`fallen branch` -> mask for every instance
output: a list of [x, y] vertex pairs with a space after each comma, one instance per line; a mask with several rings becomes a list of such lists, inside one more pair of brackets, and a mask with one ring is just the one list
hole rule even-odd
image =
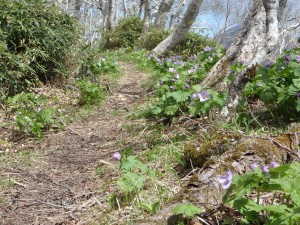
[[79, 136], [84, 140], [86, 140], [85, 137], [70, 127], [60, 118], [58, 117], [53, 117], [59, 120], [64, 126], [71, 130], [71, 131]]

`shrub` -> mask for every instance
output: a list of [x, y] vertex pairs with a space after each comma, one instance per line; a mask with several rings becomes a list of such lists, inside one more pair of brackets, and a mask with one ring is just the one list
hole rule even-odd
[[210, 46], [214, 48], [217, 46], [217, 43], [213, 40], [196, 33], [192, 32], [189, 32], [187, 36], [179, 43], [173, 51], [174, 54], [179, 54], [183, 56], [185, 56], [198, 55], [201, 51], [202, 53], [203, 49], [207, 46]]
[[142, 35], [139, 39], [137, 43], [137, 47], [142, 48], [147, 50], [151, 50], [153, 49], [171, 33], [163, 29], [151, 27], [148, 32]]
[[245, 95], [248, 96], [254, 95], [264, 102], [270, 112], [275, 116], [281, 116], [287, 120], [299, 119], [300, 111], [300, 49], [296, 49], [289, 52], [284, 53], [284, 55], [277, 60], [275, 64], [269, 63], [271, 62], [266, 62], [265, 65], [260, 67], [257, 74], [253, 80], [245, 86]]
[[49, 81], [53, 81], [65, 72], [64, 60], [69, 52], [70, 47], [77, 38], [77, 26], [75, 20], [59, 9], [42, 0], [27, 0], [23, 1], [15, 0], [1, 0], [0, 5], [0, 37], [2, 41], [0, 44], [0, 89], [7, 95], [13, 95], [27, 89], [41, 81], [45, 83]]
[[99, 85], [98, 84], [87, 81], [82, 80], [77, 83], [77, 84], [80, 90], [79, 105], [85, 105], [87, 106], [100, 104], [104, 98], [104, 93], [102, 87]]
[[116, 26], [114, 30], [110, 31], [105, 31], [103, 32], [103, 36], [101, 42], [101, 46], [102, 45], [104, 49], [112, 49], [134, 47], [135, 42], [137, 41], [140, 36], [141, 30], [142, 32], [142, 27], [143, 23], [141, 19], [137, 17], [131, 17], [129, 18], [125, 18], [119, 21], [119, 25]]
[[51, 107], [47, 106], [48, 100], [46, 96], [33, 93], [26, 93], [22, 92], [7, 100], [11, 110], [15, 117], [15, 123], [14, 125], [17, 130], [22, 133], [27, 134], [41, 138], [43, 135], [41, 131], [48, 130], [52, 127], [57, 127], [60, 125], [58, 120], [55, 114], [59, 112], [55, 107]]

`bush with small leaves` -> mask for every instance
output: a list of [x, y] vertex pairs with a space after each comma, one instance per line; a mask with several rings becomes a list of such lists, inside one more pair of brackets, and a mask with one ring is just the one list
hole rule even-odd
[[77, 23], [68, 15], [58, 8], [45, 1], [39, 0], [27, 0], [23, 1], [15, 0], [0, 0], [0, 88], [2, 93], [6, 95], [13, 95], [25, 90], [35, 85], [41, 81], [45, 83], [56, 79], [65, 73], [66, 66], [64, 60], [70, 51], [70, 48], [77, 38]]

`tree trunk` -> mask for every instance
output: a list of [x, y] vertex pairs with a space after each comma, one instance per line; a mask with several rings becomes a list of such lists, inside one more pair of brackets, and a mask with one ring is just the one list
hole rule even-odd
[[189, 5], [187, 10], [182, 20], [178, 26], [172, 33], [170, 36], [169, 36], [159, 44], [152, 50], [153, 53], [157, 55], [162, 55], [166, 53], [168, 51], [172, 49], [179, 43], [183, 40], [190, 29], [193, 23], [197, 17], [199, 13], [200, 8], [203, 2], [203, 0], [192, 0]]
[[177, 24], [178, 20], [179, 17], [183, 9], [184, 8], [187, 1], [188, 0], [184, 0], [180, 1], [174, 14], [171, 15], [170, 20], [169, 28], [172, 29], [174, 29], [176, 24]]
[[150, 9], [151, 0], [144, 0], [144, 15], [143, 24], [142, 33], [146, 33], [148, 30], [150, 26], [151, 21], [150, 17], [151, 19], [151, 7]]
[[68, 11], [72, 16], [78, 20], [80, 20], [81, 14], [80, 15], [80, 10], [82, 2], [81, 0], [69, 0], [68, 3]]
[[221, 111], [220, 117], [229, 119], [233, 116], [240, 101], [241, 97], [241, 93], [245, 85], [256, 72], [256, 66], [261, 63], [266, 57], [275, 47], [277, 45], [279, 32], [278, 27], [278, 16], [282, 17], [280, 13], [283, 10], [286, 4], [282, 4], [279, 8], [279, 1], [283, 2], [284, 0], [254, 0], [252, 6], [246, 19], [244, 25], [236, 39], [226, 53], [212, 69], [201, 83], [202, 86], [214, 87], [218, 84], [220, 89], [224, 91], [227, 87], [223, 81], [223, 79], [231, 73], [230, 66], [236, 62], [242, 62], [246, 68], [236, 76], [229, 88], [229, 94], [225, 105]]
[[144, 3], [145, 5], [145, 0], [140, 0], [139, 8], [138, 13], [138, 17], [140, 17], [141, 19]]
[[114, 15], [114, 5], [115, 1], [113, 0], [108, 0], [107, 15], [106, 28], [107, 30], [111, 30], [113, 29]]
[[162, 0], [160, 5], [159, 6], [156, 16], [154, 24], [155, 27], [160, 28], [164, 28], [168, 18], [168, 15], [173, 5], [175, 0]]
[[124, 15], [125, 19], [127, 16], [127, 5], [126, 0], [122, 0], [122, 3]]

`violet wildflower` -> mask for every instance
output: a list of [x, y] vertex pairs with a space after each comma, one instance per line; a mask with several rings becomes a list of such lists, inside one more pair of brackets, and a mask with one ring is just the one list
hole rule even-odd
[[295, 60], [298, 62], [300, 62], [300, 55], [295, 55]]
[[284, 58], [286, 59], [284, 60], [289, 62], [291, 59], [291, 55], [290, 54], [286, 54]]
[[160, 78], [159, 83], [161, 85], [163, 85], [163, 82]]
[[189, 69], [188, 72], [188, 74], [190, 74], [194, 72], [194, 69]]
[[188, 84], [192, 83], [190, 82], [192, 81], [188, 78], [184, 81]]
[[198, 96], [200, 100], [200, 102], [203, 102], [209, 100], [211, 97], [207, 91], [206, 90], [202, 90], [204, 91], [200, 91], [202, 92], [198, 94]]
[[112, 155], [114, 156], [112, 156], [115, 161], [120, 161], [121, 157], [121, 154], [118, 152], [117, 152]]
[[195, 64], [194, 67], [195, 70], [199, 69], [199, 64]]
[[170, 86], [170, 89], [173, 90], [174, 90], [174, 86]]
[[191, 95], [191, 100], [195, 99], [197, 97], [197, 93], [196, 95], [195, 93]]
[[175, 78], [175, 79], [179, 79], [180, 77], [178, 73], [176, 73]]
[[209, 52], [213, 50], [213, 48], [209, 46], [206, 46], [204, 49], [204, 51]]
[[186, 89], [190, 89], [190, 84], [187, 84], [185, 85]]
[[251, 170], [253, 170], [259, 166], [255, 163], [254, 163], [249, 166]]
[[36, 111], [38, 114], [41, 110], [41, 107], [38, 107]]
[[264, 67], [264, 68], [268, 68], [273, 65], [273, 62], [269, 60], [267, 60], [266, 62], [265, 60]]
[[175, 73], [176, 71], [176, 69], [174, 68], [169, 68], [169, 72], [171, 72]]
[[264, 166], [262, 169], [264, 173], [269, 173], [269, 166]]
[[299, 91], [296, 95], [297, 99], [300, 99], [300, 93]]
[[271, 162], [269, 166], [271, 167], [269, 168], [275, 168], [280, 166], [280, 164], [276, 162]]
[[229, 170], [225, 173], [227, 174], [223, 176], [220, 176], [217, 178], [220, 183], [222, 184], [223, 189], [228, 189], [230, 186], [232, 182], [232, 174], [231, 170]]

